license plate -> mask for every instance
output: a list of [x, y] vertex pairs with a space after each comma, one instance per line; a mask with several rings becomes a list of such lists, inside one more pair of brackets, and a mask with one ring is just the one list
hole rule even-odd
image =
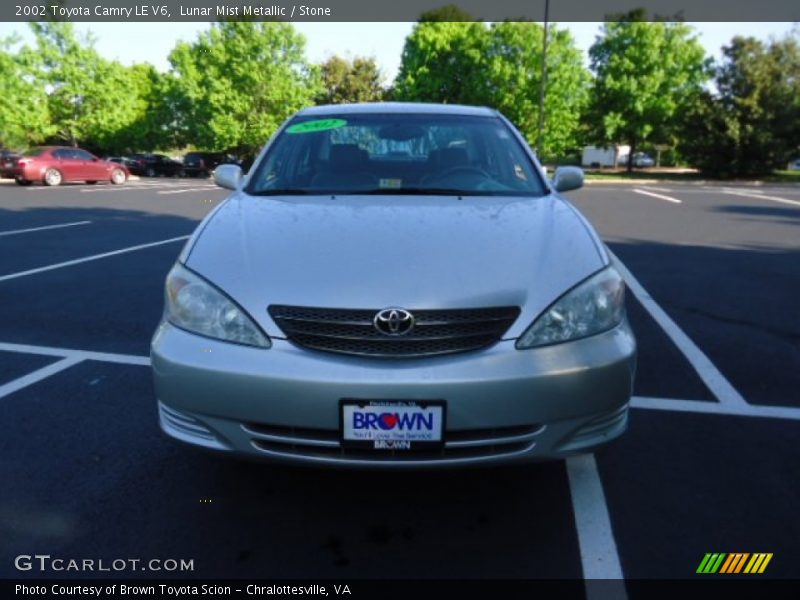
[[410, 401], [350, 400], [341, 400], [341, 442], [343, 446], [375, 449], [376, 450], [408, 450], [431, 449], [443, 446], [443, 438], [445, 414], [445, 401]]

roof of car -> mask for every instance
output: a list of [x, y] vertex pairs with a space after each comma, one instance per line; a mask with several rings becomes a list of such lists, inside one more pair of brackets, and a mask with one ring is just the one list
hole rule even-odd
[[399, 102], [378, 102], [376, 103], [361, 103], [315, 106], [300, 111], [297, 115], [308, 116], [319, 116], [349, 114], [400, 114], [404, 113], [419, 114], [441, 114], [475, 116], [495, 116], [497, 112], [492, 109], [485, 107], [450, 104]]

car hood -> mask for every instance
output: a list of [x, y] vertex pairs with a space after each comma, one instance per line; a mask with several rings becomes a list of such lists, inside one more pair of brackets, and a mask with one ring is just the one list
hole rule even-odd
[[421, 196], [254, 197], [238, 192], [207, 218], [187, 247], [187, 266], [225, 291], [251, 315], [271, 337], [283, 336], [266, 311], [271, 304], [335, 308], [380, 309], [391, 306], [419, 309], [519, 306], [523, 313], [505, 337], [518, 337], [534, 318], [571, 287], [603, 267], [608, 260], [595, 234], [573, 207], [555, 194], [537, 198]]

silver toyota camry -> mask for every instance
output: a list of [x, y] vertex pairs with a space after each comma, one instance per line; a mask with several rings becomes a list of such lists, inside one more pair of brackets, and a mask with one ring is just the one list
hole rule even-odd
[[559, 458], [593, 449], [625, 432], [635, 366], [636, 343], [624, 313], [624, 284], [601, 240], [580, 213], [558, 193], [581, 187], [584, 178], [580, 169], [561, 167], [548, 181], [531, 150], [513, 125], [494, 109], [449, 105], [379, 103], [315, 107], [297, 113], [276, 132], [245, 177], [235, 165], [217, 167], [216, 183], [233, 191], [198, 227], [167, 277], [164, 316], [152, 340], [151, 355], [162, 430], [178, 440], [218, 451], [297, 463], [388, 468], [448, 467]]

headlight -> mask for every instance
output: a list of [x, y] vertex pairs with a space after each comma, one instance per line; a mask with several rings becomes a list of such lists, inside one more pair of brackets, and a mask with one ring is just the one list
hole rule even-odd
[[624, 294], [625, 286], [621, 276], [611, 266], [576, 286], [564, 295], [539, 316], [517, 341], [516, 348], [523, 349], [555, 344], [586, 337], [611, 329], [618, 325], [624, 317]]
[[204, 280], [177, 263], [167, 276], [165, 299], [165, 317], [170, 323], [197, 334], [226, 341], [265, 348], [269, 348], [271, 344], [269, 339], [243, 310], [220, 291]]

